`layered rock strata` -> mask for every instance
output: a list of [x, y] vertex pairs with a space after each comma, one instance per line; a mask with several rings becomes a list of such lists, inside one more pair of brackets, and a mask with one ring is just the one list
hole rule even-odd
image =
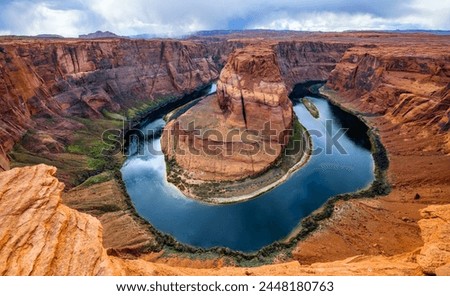
[[56, 169], [45, 165], [32, 166], [34, 167], [17, 168], [0, 174], [0, 275], [309, 275], [420, 275], [427, 274], [450, 275], [450, 246], [445, 239], [450, 235], [450, 206], [431, 206], [421, 211], [422, 218], [419, 222], [422, 232], [424, 245], [415, 251], [394, 256], [358, 256], [339, 261], [306, 265], [301, 265], [296, 261], [253, 268], [226, 267], [211, 269], [200, 269], [176, 267], [141, 260], [127, 260], [108, 255], [102, 244], [102, 227], [99, 221], [91, 216], [69, 208], [61, 203], [61, 196], [64, 185], [54, 177]]
[[[210, 38], [186, 41], [168, 40], [133, 40], [121, 39], [79, 40], [63, 39], [59, 40], [3, 38], [0, 43], [0, 170], [7, 170], [11, 164], [6, 155], [28, 130], [33, 130], [33, 140], [36, 144], [26, 148], [32, 153], [46, 154], [62, 153], [66, 144], [71, 142], [71, 131], [84, 128], [75, 118], [80, 117], [95, 119], [102, 118], [104, 109], [117, 112], [149, 102], [183, 94], [191, 91], [218, 77], [219, 71], [231, 51], [255, 42], [251, 39], [242, 39]], [[289, 91], [295, 83], [311, 80], [325, 80], [333, 69], [351, 43], [329, 43], [318, 41], [307, 41], [301, 40], [272, 42], [279, 61], [282, 76]]]
[[422, 236], [417, 222], [420, 218], [419, 211], [426, 206], [432, 204], [450, 204], [450, 170], [450, 137], [448, 132], [450, 121], [450, 56], [448, 52], [450, 39], [434, 36], [412, 36], [404, 37], [385, 35], [383, 39], [374, 39], [370, 46], [356, 46], [348, 50], [331, 74], [323, 93], [336, 103], [364, 118], [379, 136], [387, 150], [390, 164], [387, 177], [392, 189], [389, 195], [373, 201], [355, 200], [336, 205], [337, 213], [320, 227], [321, 231], [315, 233], [299, 244], [293, 255], [301, 262], [308, 263], [340, 259], [360, 254], [382, 254], [391, 255], [413, 250], [422, 244]]
[[[372, 200], [354, 200], [337, 204], [334, 215], [314, 233], [299, 244], [293, 256], [304, 265], [296, 262], [248, 270], [248, 274], [292, 274], [305, 272], [313, 274], [354, 273], [368, 274], [370, 269], [375, 274], [384, 274], [389, 270], [395, 274], [405, 274], [404, 270], [392, 265], [399, 257], [391, 255], [407, 252], [402, 262], [406, 262], [410, 273], [421, 273], [412, 252], [423, 245], [421, 232], [422, 222], [419, 210], [433, 203], [445, 204], [450, 202], [448, 138], [445, 120], [449, 105], [439, 103], [448, 96], [448, 50], [450, 43], [446, 36], [370, 33], [318, 34], [290, 37], [285, 41], [273, 40], [273, 44], [282, 44], [277, 50], [282, 75], [290, 88], [294, 83], [312, 79], [326, 79], [344, 54], [345, 50], [350, 49], [331, 76], [328, 86], [336, 91], [335, 102], [363, 115], [370, 125], [377, 128], [390, 157], [389, 177], [393, 190], [388, 196]], [[137, 78], [121, 83], [128, 75], [115, 75], [119, 67], [134, 68], [130, 63], [155, 44], [161, 45], [169, 42], [116, 40], [88, 41], [73, 40], [49, 41], [14, 38], [0, 41], [1, 108], [0, 125], [0, 166], [8, 168], [8, 160], [4, 156], [29, 127], [44, 129], [44, 133], [36, 134], [36, 146], [41, 151], [48, 149], [54, 153], [67, 143], [67, 135], [81, 128], [79, 123], [40, 111], [47, 109], [32, 107], [33, 113], [23, 111], [26, 105], [38, 106], [41, 101], [50, 106], [57, 96], [41, 86], [68, 82], [59, 92], [69, 92], [73, 89], [89, 90], [96, 85], [96, 78], [109, 73], [108, 82], [120, 84], [124, 92], [111, 96], [120, 104], [126, 104], [134, 97], [144, 93]], [[96, 53], [96, 60], [103, 65], [92, 71], [74, 72], [69, 75], [46, 75], [58, 68], [50, 48], [59, 47], [65, 52], [68, 69], [76, 68], [76, 63], [70, 62], [82, 46], [102, 47]], [[195, 60], [205, 54], [213, 60], [225, 58], [232, 48], [256, 41], [227, 37], [231, 41], [217, 42], [209, 40], [174, 42], [182, 45], [194, 43], [203, 50]], [[184, 273], [244, 274], [247, 270], [230, 268], [213, 270], [190, 270]], [[17, 182], [25, 179], [6, 179], [1, 175], [0, 180], [3, 197], [6, 191]], [[87, 114], [91, 108], [82, 102], [79, 96], [73, 96], [82, 108], [68, 108], [78, 114]], [[444, 222], [449, 218], [435, 214], [434, 210], [422, 221]], [[107, 225], [114, 217], [104, 217], [107, 241], [111, 240], [115, 228]], [[150, 76], [171, 79], [166, 73], [164, 59], [158, 71]], [[424, 267], [428, 273], [449, 271], [448, 265], [435, 268]], [[153, 57], [142, 56], [137, 64], [160, 61]], [[122, 61], [110, 67], [103, 63], [124, 57]], [[449, 235], [429, 235], [437, 243]], [[78, 207], [83, 208], [75, 193], [70, 202], [78, 203]], [[2, 219], [2, 234], [10, 227]], [[305, 265], [312, 262], [336, 261], [343, 261]], [[165, 269], [158, 269], [157, 274], [170, 273]], [[25, 102], [22, 98], [29, 98], [37, 95], [34, 100]], [[115, 52], [103, 50], [109, 47], [116, 47]], [[41, 175], [26, 171], [36, 179]], [[104, 245], [116, 246], [119, 240]], [[39, 88], [28, 87], [43, 82]], [[47, 114], [42, 119], [36, 119], [39, 114]], [[172, 84], [160, 81], [165, 85], [172, 89]], [[442, 247], [432, 247], [437, 251], [446, 249]], [[153, 53], [163, 52], [155, 47]], [[184, 50], [183, 59], [189, 57]], [[186, 49], [192, 54], [190, 44]], [[124, 95], [127, 100], [117, 100]], [[185, 46], [173, 46], [181, 50]], [[165, 46], [165, 51], [173, 47]], [[439, 65], [430, 67], [426, 64]]]
[[289, 99], [286, 88], [282, 79], [275, 52], [270, 48], [250, 46], [233, 53], [222, 71], [217, 86], [217, 94], [206, 98], [178, 118], [168, 123], [164, 130], [161, 141], [163, 150], [169, 160], [173, 160], [184, 169], [191, 179], [214, 181], [235, 180], [256, 175], [268, 169], [280, 156], [284, 146], [288, 143], [293, 121], [292, 104]]
[[340, 61], [345, 52], [354, 45], [352, 43], [342, 42], [335, 43], [318, 41], [281, 41], [275, 45], [275, 50], [278, 56], [281, 73], [289, 91], [292, 90], [293, 86], [298, 83], [303, 83], [309, 81], [326, 81], [332, 71]]
[[98, 119], [103, 117], [103, 111], [118, 112], [147, 103], [185, 94], [207, 84], [218, 77], [219, 71], [217, 67], [220, 56], [214, 61], [213, 54], [205, 44], [187, 41], [133, 40], [122, 39], [82, 40], [42, 40], [26, 39], [0, 39], [0, 169], [9, 169], [9, 162], [6, 156], [13, 146], [29, 129], [33, 129], [35, 145], [26, 148], [32, 152], [43, 154], [64, 152], [64, 147], [70, 142], [73, 131], [84, 128], [76, 118]]

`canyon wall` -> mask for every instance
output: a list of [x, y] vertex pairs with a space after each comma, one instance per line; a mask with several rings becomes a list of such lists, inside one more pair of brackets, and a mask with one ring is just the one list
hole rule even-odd
[[[327, 87], [335, 91], [336, 96], [330, 94], [335, 101], [365, 116], [368, 121], [379, 130], [381, 137], [389, 152], [392, 165], [390, 172], [394, 186], [409, 185], [419, 185], [424, 182], [445, 185], [450, 177], [448, 170], [443, 167], [450, 165], [450, 137], [448, 132], [450, 128], [450, 55], [447, 49], [450, 42], [446, 44], [425, 44], [405, 46], [388, 45], [369, 48], [356, 47], [348, 50], [328, 80]], [[427, 174], [421, 174], [421, 170], [411, 167], [412, 160], [419, 165]], [[440, 161], [433, 160], [433, 157], [442, 157]]]
[[[292, 256], [297, 260], [280, 266], [275, 265], [252, 269], [184, 270], [134, 261], [131, 268], [126, 261], [105, 255], [101, 247], [101, 228], [94, 218], [74, 212], [53, 200], [49, 215], [57, 218], [65, 215], [71, 219], [53, 221], [64, 225], [60, 237], [53, 232], [50, 238], [62, 240], [73, 231], [95, 245], [88, 261], [78, 253], [87, 263], [85, 267], [67, 268], [71, 263], [64, 263], [48, 254], [33, 263], [40, 274], [143, 274], [272, 274], [278, 273], [292, 274], [310, 273], [331, 274], [368, 273], [368, 267], [376, 274], [443, 274], [448, 271], [448, 256], [439, 252], [448, 249], [444, 238], [449, 236], [441, 226], [448, 227], [449, 184], [450, 175], [449, 96], [449, 41], [447, 37], [407, 34], [350, 33], [312, 36], [271, 41], [288, 90], [297, 82], [329, 78], [326, 93], [334, 102], [362, 116], [380, 137], [387, 150], [390, 161], [388, 176], [392, 191], [388, 196], [373, 200], [353, 200], [337, 204], [333, 216], [320, 225], [320, 229], [299, 243]], [[9, 166], [6, 154], [28, 129], [39, 130], [31, 149], [59, 153], [70, 141], [70, 134], [83, 127], [72, 116], [102, 118], [102, 108], [114, 111], [136, 106], [143, 100], [181, 93], [185, 91], [203, 84], [203, 77], [216, 78], [226, 58], [233, 48], [261, 42], [257, 40], [201, 40], [181, 41], [81, 40], [41, 41], [22, 39], [1, 39], [0, 46], [0, 166], [4, 170]], [[42, 214], [41, 210], [48, 202], [45, 198], [52, 190], [57, 197], [63, 187], [51, 176], [55, 171], [47, 168], [14, 170], [0, 176], [1, 209], [7, 211]], [[14, 222], [14, 218], [31, 219], [20, 214], [13, 216], [6, 213], [1, 215], [0, 241], [5, 242], [0, 249], [2, 274], [37, 274], [26, 260], [19, 261], [21, 267], [15, 268], [9, 258], [13, 249], [34, 261], [40, 251], [27, 252], [29, 247], [20, 236], [31, 238], [31, 231], [40, 242], [45, 232], [34, 226], [43, 224], [41, 220], [31, 223]], [[70, 226], [77, 221], [93, 223], [94, 227], [77, 229]], [[75, 251], [70, 247], [58, 242], [68, 255]], [[73, 200], [82, 204], [80, 196], [74, 193]], [[65, 266], [60, 272], [53, 267], [43, 271], [49, 266]], [[179, 61], [172, 69], [169, 64], [172, 59]], [[12, 208], [16, 205], [25, 205], [17, 211]], [[429, 204], [444, 204], [425, 209]], [[34, 178], [35, 186], [28, 182], [29, 178]], [[115, 248], [118, 241], [107, 243]], [[309, 263], [342, 260], [330, 263]], [[108, 216], [104, 223], [112, 223]], [[39, 269], [41, 262], [47, 267]], [[104, 239], [111, 242], [112, 236]]]
[[446, 113], [450, 98], [450, 55], [445, 51], [445, 47], [439, 48], [428, 47], [418, 51], [411, 48], [386, 46], [368, 48], [356, 47], [347, 51], [328, 79], [328, 86], [344, 95], [349, 96], [349, 100], [357, 102], [358, 108], [368, 115], [383, 115], [389, 112], [403, 123], [420, 120], [425, 126], [436, 125], [443, 131], [449, 129]]
[[[120, 113], [125, 110], [153, 101], [160, 101], [189, 92], [206, 84], [217, 78], [230, 52], [249, 44], [256, 44], [261, 42], [250, 39], [205, 39], [180, 41], [174, 40], [129, 40], [125, 39], [81, 40], [43, 40], [5, 38], [0, 41], [0, 170], [9, 169], [9, 162], [6, 155], [27, 131], [31, 129], [36, 133], [31, 135], [36, 145], [29, 145], [28, 149], [35, 153], [61, 153], [71, 141], [70, 132], [84, 127], [73, 117], [92, 118], [103, 118], [103, 110]], [[295, 83], [311, 80], [325, 80], [350, 44], [346, 43], [326, 43], [319, 41], [271, 41], [278, 58], [281, 74], [289, 92]]]
[[450, 122], [450, 69], [449, 38], [429, 35], [397, 35], [381, 34], [371, 40], [361, 40], [353, 47], [348, 50], [332, 72], [326, 86], [322, 92], [337, 104], [363, 118], [380, 138], [387, 151], [389, 162], [387, 177], [391, 190], [389, 194], [375, 200], [354, 200], [336, 205], [334, 216], [320, 226], [321, 231], [314, 233], [299, 244], [293, 254], [296, 259], [303, 263], [320, 262], [340, 259], [361, 254], [377, 255], [381, 254], [392, 255], [406, 250], [411, 251], [423, 244], [419, 226], [416, 222], [420, 219], [419, 211], [429, 204], [450, 204], [450, 196], [450, 135], [448, 131]]
[[200, 269], [176, 267], [141, 260], [127, 260], [108, 255], [102, 244], [102, 227], [99, 221], [93, 217], [69, 208], [61, 203], [61, 196], [64, 185], [54, 177], [56, 169], [45, 165], [32, 166], [34, 167], [16, 168], [0, 174], [0, 235], [0, 275], [216, 275], [369, 275], [420, 275], [427, 274], [450, 275], [450, 245], [443, 238], [450, 236], [450, 206], [430, 206], [422, 211], [422, 219], [418, 222], [422, 230], [424, 245], [413, 252], [392, 256], [359, 256], [340, 261], [302, 265], [296, 261], [280, 264], [251, 268], [226, 267], [211, 269]]
[[282, 41], [273, 46], [278, 56], [281, 72], [284, 80], [289, 90], [292, 90], [293, 86], [298, 83], [303, 83], [309, 81], [323, 81], [327, 80], [331, 72], [339, 62], [347, 49], [353, 46], [353, 43], [348, 43], [313, 41]]
[[29, 128], [45, 130], [54, 129], [45, 135], [52, 140], [43, 143], [51, 153], [60, 152], [68, 141], [68, 136], [64, 136], [61, 130], [73, 131], [80, 128], [80, 124], [71, 120], [72, 117], [93, 118], [101, 118], [103, 109], [114, 112], [137, 106], [145, 102], [161, 100], [171, 96], [178, 96], [205, 85], [218, 77], [219, 71], [218, 67], [221, 57], [215, 57], [209, 48], [205, 44], [186, 41], [160, 40], [150, 41], [121, 39], [94, 41], [76, 40], [51, 41], [6, 39], [0, 42], [0, 164], [2, 169], [8, 169], [8, 162], [5, 155]]

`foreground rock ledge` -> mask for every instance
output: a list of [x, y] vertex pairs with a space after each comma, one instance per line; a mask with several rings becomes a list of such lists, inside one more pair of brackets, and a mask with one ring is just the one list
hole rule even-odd
[[287, 91], [280, 73], [275, 52], [270, 48], [250, 46], [233, 52], [220, 75], [217, 85], [217, 95], [209, 96], [178, 118], [169, 122], [164, 130], [162, 137], [162, 148], [168, 159], [173, 161], [185, 171], [189, 179], [208, 181], [226, 181], [237, 180], [256, 175], [270, 168], [280, 156], [289, 139], [293, 122], [293, 115], [292, 104], [288, 98]]
[[56, 169], [45, 165], [20, 168], [0, 173], [0, 275], [249, 275], [374, 275], [420, 275], [427, 274], [450, 275], [450, 244], [446, 240], [450, 235], [450, 205], [430, 206], [421, 211], [423, 219], [418, 222], [422, 231], [424, 246], [412, 252], [390, 257], [380, 256], [358, 256], [339, 261], [306, 265], [301, 265], [296, 261], [280, 264], [251, 268], [228, 267], [213, 269], [180, 268], [138, 260], [126, 260], [108, 255], [102, 244], [102, 226], [96, 218], [69, 208], [61, 203], [61, 196], [64, 185], [54, 177]]

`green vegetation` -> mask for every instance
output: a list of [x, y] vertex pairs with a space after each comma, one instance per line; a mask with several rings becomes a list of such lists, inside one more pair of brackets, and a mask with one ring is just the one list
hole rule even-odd
[[86, 185], [97, 183], [108, 180], [101, 172], [119, 169], [123, 160], [122, 154], [118, 151], [112, 151], [110, 146], [102, 141], [103, 131], [110, 130], [116, 130], [116, 134], [120, 133], [124, 124], [120, 121], [109, 119], [97, 119], [93, 120], [84, 118], [75, 117], [71, 117], [67, 119], [81, 123], [84, 127], [77, 130], [70, 136], [71, 141], [66, 147], [65, 151], [61, 153], [38, 153], [27, 150], [27, 147], [32, 147], [36, 141], [35, 137], [39, 136], [34, 131], [30, 130], [14, 148], [10, 154], [12, 167], [26, 166], [43, 163], [49, 165], [54, 166], [58, 168], [57, 177], [66, 184], [66, 188], [72, 188], [88, 180], [92, 177], [100, 174], [100, 176], [89, 181]]
[[113, 120], [125, 121], [126, 119], [126, 117], [117, 113], [110, 112], [105, 109], [102, 112], [103, 115], [107, 118]]
[[304, 134], [306, 130], [301, 124], [296, 116], [295, 115], [293, 122], [293, 131], [288, 143], [285, 148], [285, 151], [298, 151], [298, 149], [302, 149], [301, 148], [306, 146], [305, 143]]
[[[11, 163], [12, 167], [28, 166], [42, 163], [53, 166], [58, 167], [57, 177], [66, 184], [66, 190], [79, 185], [88, 186], [106, 181], [110, 179], [110, 173], [102, 174], [105, 172], [114, 172], [119, 170], [124, 159], [120, 147], [113, 147], [103, 141], [105, 131], [110, 131], [110, 134], [118, 137], [127, 126], [123, 123], [127, 120], [138, 120], [169, 101], [174, 99], [176, 96], [162, 96], [154, 100], [150, 100], [145, 102], [139, 101], [132, 101], [130, 108], [122, 112], [122, 114], [111, 112], [107, 110], [101, 110], [104, 118], [96, 119], [91, 119], [74, 116], [68, 116], [65, 120], [79, 123], [83, 126], [65, 137], [68, 141], [64, 151], [60, 153], [51, 153], [45, 150], [43, 145], [43, 152], [32, 152], [36, 150], [29, 148], [36, 144], [36, 137], [43, 137], [33, 130], [29, 130], [26, 134], [10, 153]], [[52, 126], [57, 123], [57, 119], [47, 115], [47, 117], [43, 117], [48, 125]], [[49, 139], [55, 138], [54, 136], [48, 135]]]
[[170, 96], [165, 96], [157, 98], [153, 100], [142, 103], [139, 105], [135, 107], [133, 107], [127, 110], [124, 114], [124, 116], [128, 119], [132, 119], [139, 118], [144, 116], [153, 110], [170, 101], [177, 97], [173, 96], [168, 95]]
[[81, 154], [83, 154], [83, 149], [84, 151], [83, 147], [82, 147], [78, 145], [70, 145], [67, 147], [67, 151], [70, 153]]
[[114, 172], [112, 171], [107, 171], [91, 177], [90, 177], [79, 186], [86, 187], [92, 186], [92, 185], [101, 183], [106, 182], [114, 178]]

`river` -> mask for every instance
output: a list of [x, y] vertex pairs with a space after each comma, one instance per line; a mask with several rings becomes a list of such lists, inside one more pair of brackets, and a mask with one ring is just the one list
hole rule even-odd
[[[220, 246], [243, 252], [252, 252], [286, 237], [294, 230], [301, 220], [323, 205], [331, 197], [338, 194], [357, 191], [369, 185], [374, 180], [374, 164], [370, 149], [366, 126], [355, 117], [341, 110], [324, 99], [316, 97], [307, 97], [319, 109], [319, 118], [314, 118], [298, 100], [294, 100], [294, 111], [302, 124], [310, 131], [314, 153], [306, 165], [291, 175], [287, 181], [254, 199], [239, 203], [222, 205], [212, 205], [199, 202], [186, 197], [174, 186], [166, 181], [164, 156], [161, 152], [160, 136], [141, 144], [138, 150], [136, 142], [130, 144], [131, 154], [127, 159], [121, 170], [127, 191], [138, 213], [160, 231], [171, 235], [180, 242], [199, 247], [206, 248]], [[162, 129], [166, 122], [160, 118], [147, 123], [142, 129]], [[338, 145], [330, 145], [330, 140], [342, 127], [349, 130], [336, 141]]]

